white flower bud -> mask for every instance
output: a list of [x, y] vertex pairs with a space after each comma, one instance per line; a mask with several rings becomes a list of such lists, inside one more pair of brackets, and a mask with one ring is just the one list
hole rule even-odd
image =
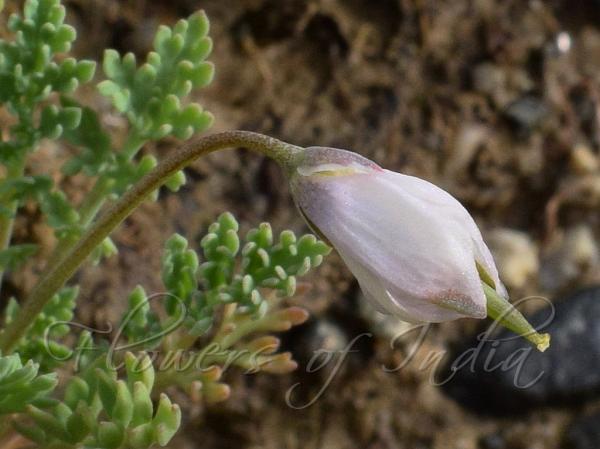
[[299, 208], [311, 226], [334, 246], [357, 279], [364, 293], [379, 310], [412, 322], [440, 322], [465, 317], [483, 318], [487, 317], [486, 300], [481, 279], [491, 284], [502, 296], [506, 296], [493, 259], [473, 219], [462, 205], [447, 192], [424, 180], [383, 169], [371, 161], [348, 151], [330, 148], [312, 147], [306, 149], [305, 156], [291, 175], [292, 192]]

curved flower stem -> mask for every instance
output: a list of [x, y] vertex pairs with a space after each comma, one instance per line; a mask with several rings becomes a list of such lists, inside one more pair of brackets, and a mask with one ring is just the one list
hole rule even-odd
[[233, 147], [244, 147], [263, 154], [275, 160], [286, 172], [290, 171], [294, 161], [301, 156], [303, 149], [261, 134], [245, 131], [229, 131], [200, 138], [184, 144], [180, 149], [157, 165], [154, 169], [140, 180], [106, 211], [84, 234], [75, 245], [42, 276], [25, 301], [15, 320], [8, 325], [0, 336], [0, 351], [5, 354], [10, 352], [45, 305], [53, 296], [73, 275], [93, 250], [154, 191], [166, 182], [171, 176], [191, 163], [200, 156], [222, 149]]

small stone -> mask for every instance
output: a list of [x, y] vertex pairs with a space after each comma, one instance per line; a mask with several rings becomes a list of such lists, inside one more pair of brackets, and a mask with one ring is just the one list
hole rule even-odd
[[569, 448], [574, 449], [598, 449], [600, 446], [600, 413], [596, 413], [594, 414], [585, 416], [578, 419], [570, 426], [566, 433], [566, 442]]
[[573, 45], [572, 39], [568, 32], [562, 31], [557, 34], [556, 39], [556, 46], [559, 52], [563, 53], [567, 53], [572, 47], [572, 43]]
[[483, 436], [479, 441], [479, 449], [506, 449], [507, 445], [505, 440], [500, 434], [494, 433], [494, 434]]
[[529, 320], [535, 328], [551, 334], [552, 340], [549, 349], [543, 353], [539, 352], [523, 339], [506, 329], [486, 341], [472, 340], [450, 355], [440, 380], [446, 393], [465, 406], [484, 413], [524, 412], [535, 406], [561, 404], [592, 399], [600, 394], [600, 328], [597, 324], [600, 319], [600, 286], [593, 286], [575, 293], [555, 302], [555, 314], [552, 318], [552, 308], [546, 307], [531, 316]]
[[517, 133], [522, 134], [528, 134], [536, 127], [540, 124], [542, 120], [546, 117], [548, 110], [542, 99], [533, 95], [526, 95], [509, 104], [502, 113], [507, 120], [514, 128]]
[[478, 123], [468, 122], [461, 126], [454, 144], [452, 145], [453, 151], [446, 163], [445, 176], [450, 180], [455, 180], [458, 176], [466, 171], [479, 149], [493, 138], [491, 130], [486, 126]]
[[537, 246], [532, 241], [526, 233], [511, 229], [503, 228], [493, 230], [486, 236], [486, 240], [495, 259], [502, 281], [509, 287], [519, 289], [523, 288], [527, 283], [538, 274], [539, 266]]
[[579, 144], [576, 145], [571, 154], [570, 163], [571, 167], [576, 174], [583, 175], [591, 174], [597, 172], [600, 168], [600, 160], [587, 145]]
[[493, 97], [497, 96], [498, 92], [504, 89], [507, 81], [505, 71], [499, 66], [489, 63], [483, 63], [476, 66], [473, 72], [473, 81], [475, 90]]
[[327, 375], [335, 366], [335, 361], [344, 353], [345, 349], [349, 343], [348, 335], [341, 327], [334, 322], [326, 319], [319, 319], [310, 321], [297, 329], [293, 334], [292, 346], [289, 348], [300, 365], [299, 370], [311, 375], [320, 374]]
[[570, 256], [573, 263], [579, 266], [588, 266], [598, 262], [598, 250], [592, 229], [585, 225], [581, 225], [573, 228], [567, 232], [566, 241]]
[[586, 225], [578, 225], [568, 229], [560, 239], [551, 246], [542, 260], [540, 275], [540, 280], [543, 287], [548, 290], [555, 290], [576, 279], [586, 271], [598, 265], [600, 258], [598, 246], [592, 230]]

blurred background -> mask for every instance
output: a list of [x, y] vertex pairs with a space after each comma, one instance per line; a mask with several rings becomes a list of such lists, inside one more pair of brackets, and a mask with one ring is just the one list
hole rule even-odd
[[[234, 389], [229, 401], [210, 408], [188, 406], [185, 428], [171, 448], [268, 448], [547, 449], [600, 447], [600, 325], [600, 272], [598, 244], [600, 232], [600, 2], [596, 0], [561, 1], [485, 0], [130, 0], [68, 0], [69, 21], [80, 31], [76, 55], [99, 60], [106, 46], [143, 57], [151, 47], [153, 33], [160, 23], [170, 24], [198, 9], [205, 9], [211, 21], [216, 71], [215, 83], [200, 92], [197, 100], [216, 116], [213, 130], [242, 129], [261, 131], [301, 146], [331, 146], [354, 150], [388, 168], [430, 180], [455, 195], [475, 217], [498, 262], [501, 274], [514, 300], [534, 295], [549, 299], [557, 306], [549, 327], [554, 344], [544, 355], [534, 353], [520, 340], [480, 345], [475, 336], [490, 324], [468, 319], [432, 327], [417, 346], [420, 330], [408, 332], [407, 324], [379, 315], [364, 304], [355, 281], [335, 253], [312, 277], [310, 287], [298, 302], [312, 311], [312, 320], [284, 338], [300, 363], [299, 370], [288, 376], [249, 376], [231, 369], [225, 376]], [[307, 231], [292, 203], [284, 179], [273, 162], [240, 150], [206, 157], [186, 171], [191, 182], [178, 194], [163, 194], [159, 203], [145, 205], [115, 237], [122, 251], [102, 268], [88, 268], [81, 278], [89, 306], [80, 308], [78, 319], [93, 325], [118, 316], [116, 304], [139, 282], [149, 291], [160, 291], [159, 266], [162, 242], [175, 231], [195, 240], [222, 211], [230, 210], [241, 220], [242, 230], [269, 220], [275, 230]], [[547, 303], [536, 298], [521, 307], [540, 325], [551, 315]], [[105, 103], [100, 103], [108, 127], [124, 126]], [[165, 141], [155, 149], [159, 155], [174, 150], [176, 141]], [[90, 90], [87, 102], [103, 102]]]

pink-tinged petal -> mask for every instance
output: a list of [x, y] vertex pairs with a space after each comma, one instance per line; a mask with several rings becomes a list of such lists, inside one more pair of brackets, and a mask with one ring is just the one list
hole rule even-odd
[[403, 320], [411, 323], [448, 321], [464, 317], [464, 314], [459, 313], [451, 309], [440, 307], [437, 304], [424, 302], [421, 298], [411, 297], [404, 293], [394, 295], [387, 288], [385, 280], [371, 273], [363, 266], [350, 257], [341, 256], [357, 279], [362, 290], [365, 296], [379, 312], [386, 314], [394, 315]]
[[[406, 320], [435, 322], [451, 320], [465, 316], [480, 318], [486, 317], [486, 302], [476, 265], [481, 265], [498, 286], [502, 288], [491, 256], [473, 219], [459, 202], [446, 192], [427, 181], [381, 169], [363, 158], [351, 158], [342, 150], [326, 149], [328, 154], [323, 158], [323, 149], [310, 149], [315, 152], [292, 179], [292, 188], [298, 205], [305, 215], [334, 246], [357, 278], [365, 293], [379, 309], [395, 314]], [[335, 158], [335, 151], [340, 151], [340, 157]]]

